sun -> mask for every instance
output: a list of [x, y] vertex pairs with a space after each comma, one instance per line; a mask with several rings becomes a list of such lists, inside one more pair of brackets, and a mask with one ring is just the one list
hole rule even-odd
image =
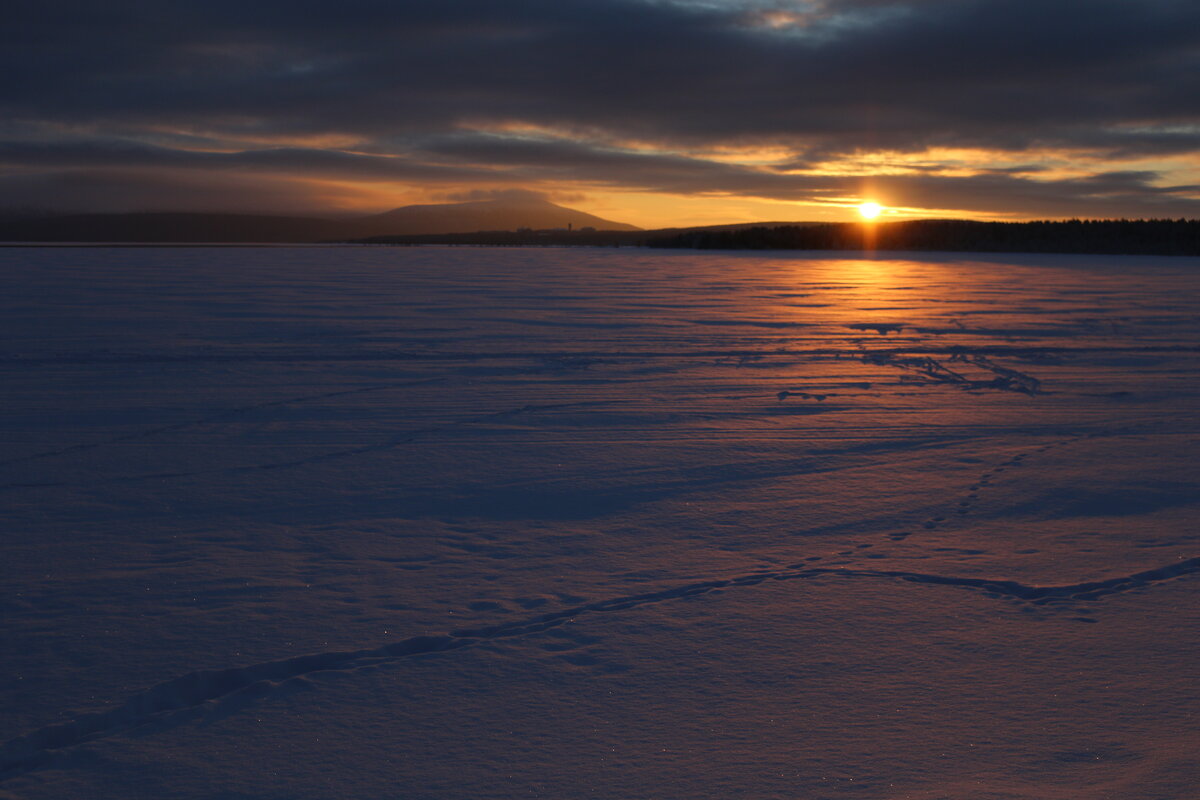
[[873, 220], [880, 216], [883, 210], [882, 206], [874, 202], [867, 202], [858, 206], [858, 212], [865, 220]]

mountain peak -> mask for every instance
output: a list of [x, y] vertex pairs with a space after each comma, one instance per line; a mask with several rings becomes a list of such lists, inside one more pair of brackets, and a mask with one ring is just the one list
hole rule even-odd
[[486, 199], [455, 203], [410, 205], [355, 220], [352, 224], [358, 236], [417, 235], [529, 229], [537, 230], [562, 228], [635, 231], [636, 226], [604, 219], [595, 215], [558, 205], [538, 195], [523, 193]]
[[514, 193], [508, 195], [458, 203], [403, 206], [381, 214], [349, 219], [332, 219], [244, 214], [186, 212], [116, 213], [0, 218], [0, 241], [186, 242], [307, 242], [357, 239], [381, 236], [431, 235], [503, 231], [557, 229], [635, 231], [642, 229], [557, 205], [533, 193]]

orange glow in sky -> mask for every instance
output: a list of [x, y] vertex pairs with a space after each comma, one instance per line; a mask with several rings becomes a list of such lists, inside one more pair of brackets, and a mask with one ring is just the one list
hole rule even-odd
[[865, 220], [873, 220], [879, 217], [883, 209], [878, 203], [872, 202], [865, 202], [858, 206], [858, 212]]

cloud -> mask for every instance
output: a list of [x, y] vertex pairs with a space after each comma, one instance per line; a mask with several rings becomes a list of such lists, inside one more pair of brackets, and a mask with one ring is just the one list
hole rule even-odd
[[[982, 170], [968, 175], [943, 175], [932, 169], [916, 169], [911, 174], [870, 176], [780, 172], [774, 169], [675, 154], [625, 150], [573, 140], [456, 134], [439, 139], [431, 138], [405, 157], [339, 153], [316, 149], [282, 148], [222, 153], [196, 152], [109, 142], [0, 144], [0, 161], [14, 170], [0, 180], [0, 204], [102, 210], [199, 209], [298, 211], [351, 203], [351, 190], [329, 188], [329, 181], [368, 183], [406, 180], [449, 187], [434, 193], [437, 200], [456, 202], [503, 198], [577, 201], [581, 194], [554, 190], [561, 185], [679, 195], [751, 197], [790, 202], [847, 202], [846, 198], [871, 196], [886, 204], [917, 209], [952, 209], [983, 214], [1012, 212], [1042, 216], [1125, 217], [1200, 216], [1200, 185], [1165, 183], [1163, 174], [1147, 170], [1103, 171], [1065, 179], [1046, 178], [1035, 168]], [[458, 189], [464, 182], [491, 188]]]
[[1162, 184], [1163, 176], [1153, 171], [1102, 172], [1081, 178], [1052, 180], [1036, 175], [1038, 170], [1025, 167], [1020, 170], [983, 170], [967, 176], [948, 176], [919, 171], [911, 175], [864, 176], [805, 174], [785, 174], [772, 170], [678, 155], [622, 151], [570, 141], [459, 135], [425, 145], [431, 157], [501, 165], [530, 181], [562, 180], [660, 193], [751, 196], [786, 201], [825, 200], [870, 194], [890, 204], [913, 208], [956, 209], [981, 213], [1010, 211], [1048, 216], [1161, 216], [1200, 215], [1200, 186]]
[[[533, 181], [550, 192], [565, 182], [634, 190], [810, 199], [846, 189], [854, 180], [778, 174], [707, 158], [712, 149], [766, 144], [787, 151], [795, 163], [825, 162], [868, 152], [922, 153], [932, 148], [974, 148], [1013, 154], [1048, 149], [1112, 162], [1097, 172], [1119, 172], [1122, 160], [1200, 157], [1200, 4], [1187, 0], [995, 0], [826, 0], [806, 2], [666, 2], [662, 0], [445, 0], [345, 0], [334, 12], [323, 3], [116, 0], [19, 4], [0, 31], [0, 162], [8, 171], [64, 174], [81, 169], [198, 170], [235, 175], [406, 182], [445, 193], [472, 186], [505, 187]], [[1061, 200], [1077, 208], [1157, 209], [1188, 212], [1194, 202], [1170, 175], [1129, 184], [1124, 194], [1095, 195], [1094, 184], [982, 173], [954, 180], [934, 175], [882, 180], [890, 190], [939, 208], [1044, 209]], [[288, 144], [322, 136], [345, 142], [337, 147]], [[991, 191], [968, 204], [944, 205], [974, 190]]]
[[472, 202], [502, 200], [517, 201], [550, 201], [550, 197], [547, 193], [517, 188], [508, 189], [478, 189], [463, 191], [440, 193], [437, 198], [450, 202]]
[[0, 175], [0, 208], [68, 212], [213, 211], [252, 213], [265, 211], [300, 214], [327, 213], [330, 209], [353, 203], [354, 194], [348, 191], [294, 179], [197, 173], [192, 171], [89, 169], [36, 173], [15, 173]]

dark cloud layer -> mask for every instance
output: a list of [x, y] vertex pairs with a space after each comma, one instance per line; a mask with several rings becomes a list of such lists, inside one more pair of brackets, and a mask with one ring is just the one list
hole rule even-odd
[[[675, 2], [644, 0], [489, 0], [301, 2], [148, 2], [51, 2], [8, 9], [0, 45], [0, 204], [20, 200], [18, 186], [72, 176], [202, 170], [213, 183], [222, 173], [235, 182], [318, 179], [395, 181], [424, 186], [566, 183], [693, 194], [736, 194], [804, 200], [857, 189], [862, 179], [790, 174], [714, 161], [696, 155], [709, 148], [761, 144], [785, 148], [800, 165], [880, 150], [919, 153], [931, 148], [981, 148], [1010, 154], [1049, 149], [1084, 158], [1103, 160], [1200, 157], [1200, 4], [1190, 0], [826, 0], [819, 2]], [[916, 174], [874, 181], [900, 205], [1053, 215], [1089, 213], [1196, 215], [1196, 189], [1168, 174], [1040, 180], [992, 171], [961, 177]], [[654, 145], [653, 154], [629, 150], [631, 141]], [[495, 135], [513, 129], [541, 135]], [[334, 136], [337, 146], [315, 143]]]

